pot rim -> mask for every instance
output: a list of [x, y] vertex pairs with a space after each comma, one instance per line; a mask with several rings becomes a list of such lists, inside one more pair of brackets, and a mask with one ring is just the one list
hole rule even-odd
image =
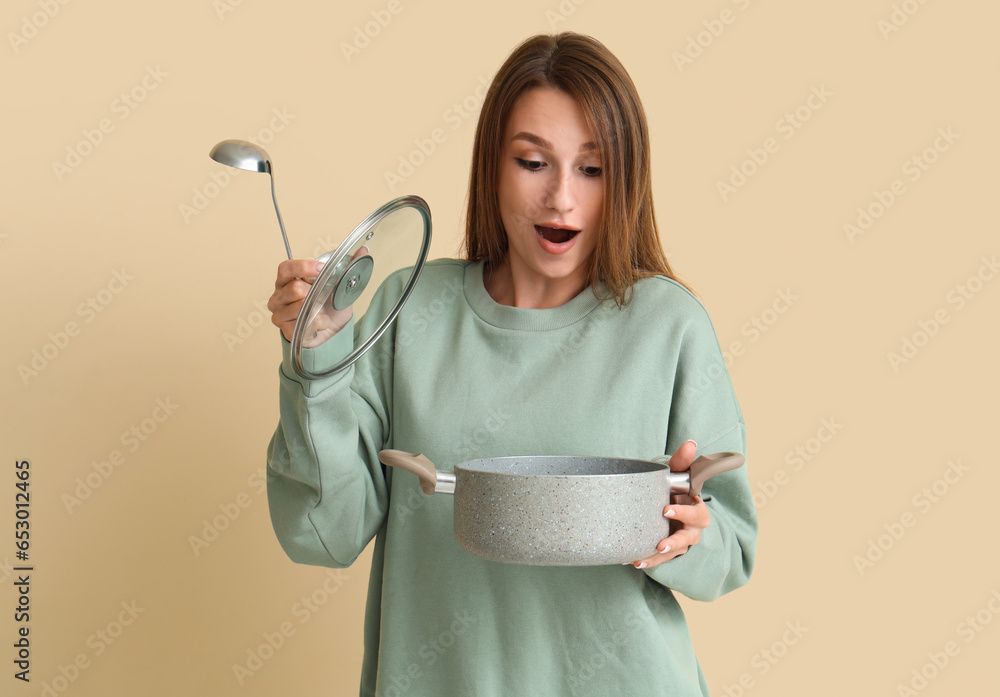
[[[621, 477], [630, 477], [667, 472], [671, 471], [667, 465], [648, 460], [635, 458], [586, 456], [538, 455], [536, 456], [506, 456], [487, 458], [480, 458], [460, 463], [454, 466], [454, 473], [469, 472], [516, 478], [534, 477], [539, 478], [571, 478], [575, 479]], [[551, 473], [529, 473], [498, 471], [471, 466], [475, 463], [518, 460], [529, 460], [551, 460], [556, 461], [577, 460], [612, 461], [618, 463], [625, 463], [634, 464], [640, 467], [639, 471], [578, 474], [557, 472]]]

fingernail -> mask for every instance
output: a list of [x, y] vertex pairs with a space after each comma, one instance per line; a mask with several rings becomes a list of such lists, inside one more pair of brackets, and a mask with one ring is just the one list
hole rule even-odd
[[642, 562], [641, 562], [637, 568], [642, 569], [647, 567], [648, 565], [648, 563], [644, 561]]
[[692, 439], [686, 442], [688, 442], [693, 443], [697, 449], [697, 442]]
[[664, 515], [667, 517], [671, 517], [675, 516], [675, 512], [674, 509], [668, 509]]
[[667, 545], [664, 549], [659, 552], [660, 554], [664, 554], [670, 551], [671, 550], [671, 546]]

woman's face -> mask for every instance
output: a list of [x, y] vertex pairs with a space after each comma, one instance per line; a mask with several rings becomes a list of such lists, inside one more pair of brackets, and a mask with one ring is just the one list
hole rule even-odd
[[509, 245], [508, 259], [515, 286], [526, 283], [537, 288], [561, 289], [566, 301], [585, 288], [588, 282], [588, 262], [597, 245], [604, 198], [604, 185], [601, 172], [602, 163], [580, 107], [570, 95], [554, 88], [538, 87], [523, 93], [511, 111], [505, 129], [498, 188], [499, 206]]

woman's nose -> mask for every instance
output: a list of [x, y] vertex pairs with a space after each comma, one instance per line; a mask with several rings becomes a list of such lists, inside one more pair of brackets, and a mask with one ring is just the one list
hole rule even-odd
[[575, 209], [576, 196], [573, 186], [572, 178], [567, 174], [562, 174], [553, 178], [548, 189], [545, 203], [548, 208], [561, 212], [567, 212]]

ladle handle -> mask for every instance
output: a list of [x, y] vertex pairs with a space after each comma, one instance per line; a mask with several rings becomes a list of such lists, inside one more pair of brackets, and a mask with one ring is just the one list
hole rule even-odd
[[688, 471], [690, 476], [690, 496], [700, 496], [703, 484], [712, 477], [721, 473], [737, 469], [743, 465], [746, 459], [743, 454], [731, 452], [721, 452], [698, 457], [691, 465]]
[[285, 229], [276, 198], [274, 181], [273, 168], [269, 160], [266, 164], [270, 179], [272, 198], [283, 241], [288, 259], [293, 259]]
[[455, 473], [439, 472], [431, 461], [422, 454], [413, 454], [398, 450], [387, 449], [379, 452], [379, 459], [383, 464], [405, 470], [419, 477], [421, 489], [425, 494], [444, 493], [454, 493], [455, 487]]

